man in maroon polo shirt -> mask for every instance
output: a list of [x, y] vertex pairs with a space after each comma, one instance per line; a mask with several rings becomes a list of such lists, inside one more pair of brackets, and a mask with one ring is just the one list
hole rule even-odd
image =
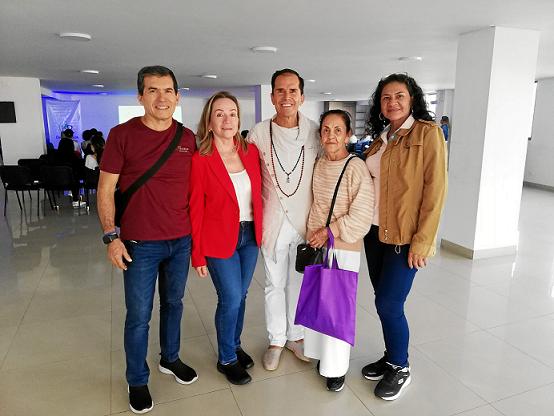
[[153, 403], [148, 387], [149, 368], [146, 362], [149, 326], [156, 283], [158, 279], [160, 299], [160, 340], [161, 356], [158, 368], [162, 373], [173, 375], [180, 384], [190, 384], [198, 378], [196, 372], [179, 359], [180, 339], [180, 326], [183, 308], [182, 302], [188, 271], [191, 249], [191, 230], [188, 199], [191, 159], [195, 149], [195, 136], [189, 129], [184, 128], [180, 141], [171, 155], [159, 170], [133, 194], [121, 220], [120, 235], [114, 224], [114, 191], [118, 183], [123, 192], [158, 160], [177, 133], [177, 123], [172, 117], [179, 99], [177, 81], [172, 71], [162, 66], [152, 66], [140, 69], [137, 81], [139, 102], [143, 105], [145, 114], [117, 126], [110, 131], [100, 167], [100, 178], [98, 188], [98, 212], [104, 233], [103, 240], [107, 245], [108, 257], [114, 266], [123, 270], [124, 278], [126, 313], [124, 336], [130, 409], [136, 413], [145, 413], [152, 409]]

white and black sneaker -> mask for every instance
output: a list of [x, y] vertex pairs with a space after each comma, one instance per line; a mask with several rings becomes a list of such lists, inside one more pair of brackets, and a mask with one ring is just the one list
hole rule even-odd
[[173, 375], [178, 383], [187, 385], [195, 382], [198, 378], [196, 371], [184, 363], [178, 358], [174, 362], [170, 363], [161, 358], [158, 368], [160, 372], [164, 374]]
[[78, 209], [86, 207], [86, 201], [82, 201], [80, 200], [78, 201], [74, 201], [73, 200], [72, 205], [74, 209]]
[[387, 362], [387, 368], [382, 378], [376, 386], [374, 392], [376, 396], [384, 400], [394, 400], [399, 397], [404, 388], [411, 383], [410, 367], [403, 367], [394, 365]]
[[152, 409], [154, 405], [147, 384], [142, 386], [128, 386], [129, 398], [129, 406], [131, 411], [136, 414], [143, 414], [148, 412]]
[[384, 356], [377, 361], [366, 365], [361, 370], [362, 374], [366, 379], [371, 380], [377, 381], [382, 379], [385, 372], [388, 367], [387, 364], [387, 357], [385, 352]]
[[326, 380], [327, 389], [330, 391], [337, 392], [341, 391], [344, 387], [345, 380], [345, 376], [340, 376], [342, 377], [327, 377]]

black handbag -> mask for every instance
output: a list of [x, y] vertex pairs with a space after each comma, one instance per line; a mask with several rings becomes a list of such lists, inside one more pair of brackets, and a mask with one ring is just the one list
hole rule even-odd
[[306, 266], [318, 264], [323, 264], [323, 248], [315, 248], [306, 243], [302, 243], [297, 246], [297, 251], [295, 264], [295, 268], [297, 272], [303, 273]]
[[[297, 252], [295, 264], [296, 272], [303, 273], [306, 266], [318, 264], [323, 264], [323, 248], [315, 248], [306, 243], [302, 243], [297, 246]], [[326, 223], [326, 227], [328, 227], [330, 223], [336, 199], [341, 181], [344, 173], [349, 162], [357, 156], [351, 156], [346, 162], [342, 170], [336, 185], [330, 208], [330, 209]]]
[[121, 220], [125, 210], [133, 194], [155, 174], [167, 160], [176, 148], [182, 136], [183, 130], [183, 125], [177, 121], [177, 129], [174, 137], [158, 160], [143, 174], [123, 192], [118, 186], [114, 193], [114, 201], [115, 209], [114, 222], [117, 227], [121, 227]]

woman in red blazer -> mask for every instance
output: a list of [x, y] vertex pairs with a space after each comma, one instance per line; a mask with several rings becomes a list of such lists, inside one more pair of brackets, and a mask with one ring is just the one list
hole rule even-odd
[[242, 350], [240, 339], [244, 319], [246, 296], [255, 269], [262, 232], [262, 212], [261, 175], [258, 149], [252, 144], [247, 144], [239, 134], [240, 120], [240, 111], [237, 99], [227, 92], [218, 92], [211, 97], [204, 107], [197, 133], [200, 141], [198, 151], [193, 155], [192, 164], [190, 204], [190, 214], [192, 225], [192, 264], [200, 277], [206, 277], [209, 272], [218, 295], [218, 303], [215, 316], [218, 345], [218, 359], [217, 368], [232, 384], [246, 384], [252, 380], [246, 370], [255, 364], [250, 356]]

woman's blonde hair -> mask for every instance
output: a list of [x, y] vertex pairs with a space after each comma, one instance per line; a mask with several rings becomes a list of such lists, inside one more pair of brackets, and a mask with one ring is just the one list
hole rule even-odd
[[226, 98], [231, 100], [236, 104], [239, 124], [234, 139], [236, 148], [241, 147], [243, 151], [247, 151], [247, 143], [240, 133], [240, 108], [239, 103], [236, 97], [226, 91], [221, 91], [214, 94], [209, 98], [204, 107], [202, 113], [198, 126], [197, 135], [199, 142], [199, 153], [202, 155], [210, 155], [213, 151], [213, 142], [214, 138], [213, 133], [209, 128], [210, 120], [213, 104], [216, 100]]

